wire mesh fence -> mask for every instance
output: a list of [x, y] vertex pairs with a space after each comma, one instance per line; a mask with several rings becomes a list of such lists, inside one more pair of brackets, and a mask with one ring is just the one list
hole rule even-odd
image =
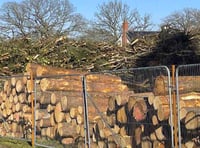
[[[106, 71], [97, 73], [77, 74], [35, 77], [32, 81], [29, 75], [21, 75], [9, 77], [0, 77], [0, 136], [8, 137], [35, 142], [33, 143], [42, 147], [76, 147], [80, 148], [85, 147], [106, 147], [110, 148], [121, 147], [137, 147], [145, 148], [174, 147], [174, 112], [172, 97], [171, 76], [168, 68], [164, 66], [151, 67], [137, 68], [113, 71]], [[200, 64], [194, 64], [192, 65], [181, 65], [176, 70], [176, 82], [177, 106], [178, 124], [178, 147], [200, 147], [200, 114], [199, 105], [200, 96], [199, 92], [200, 82]]]
[[172, 115], [170, 79], [170, 73], [167, 67], [160, 66], [158, 67], [138, 68], [126, 70], [110, 71], [99, 73], [90, 73], [85, 76], [85, 89], [87, 104], [88, 115], [86, 116], [88, 121], [88, 141], [91, 147], [107, 147], [111, 148], [118, 147], [137, 147], [148, 148], [169, 147], [173, 147], [173, 132]]
[[73, 147], [77, 147], [77, 141], [81, 141], [83, 144], [85, 143], [84, 138], [84, 115], [83, 96], [82, 75], [61, 75], [59, 76], [37, 77], [35, 84], [35, 130], [36, 144], [41, 146], [61, 147], [66, 146]]
[[24, 140], [31, 141], [31, 135], [32, 131], [31, 122], [32, 121], [29, 115], [28, 116], [28, 111], [31, 111], [30, 101], [29, 103], [28, 99], [30, 95], [29, 94], [29, 88], [28, 86], [30, 81], [30, 77], [26, 75], [17, 75], [19, 76], [0, 77], [0, 136], [3, 137], [9, 137], [13, 139], [19, 139]]
[[200, 65], [198, 64], [195, 64], [191, 65], [182, 65], [177, 67], [176, 75], [176, 79], [177, 101], [178, 102], [177, 106], [178, 110], [178, 114], [179, 140], [179, 148], [184, 147], [182, 148], [187, 147], [187, 148], [192, 147], [200, 147], [200, 93], [199, 95], [200, 87]]

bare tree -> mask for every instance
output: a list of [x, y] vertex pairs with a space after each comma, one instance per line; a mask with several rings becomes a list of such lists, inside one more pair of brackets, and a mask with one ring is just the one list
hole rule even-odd
[[168, 26], [171, 28], [176, 30], [185, 32], [185, 34], [187, 34], [193, 31], [199, 31], [200, 27], [200, 10], [191, 8], [186, 8], [181, 11], [178, 11], [173, 13], [165, 18], [164, 19], [162, 25], [163, 26], [167, 25]]
[[[68, 0], [25, 0], [20, 3], [13, 2], [9, 2], [4, 4], [1, 10], [0, 20], [1, 22], [1, 28], [5, 28], [3, 30], [7, 31], [8, 35], [15, 36], [25, 36], [29, 34], [34, 35], [37, 37], [47, 37], [51, 35], [66, 33], [67, 35], [71, 35], [72, 33], [76, 33], [82, 30], [85, 25], [85, 21], [83, 17], [79, 14], [75, 13], [75, 9], [72, 5]], [[14, 32], [14, 34], [11, 33]]]
[[0, 10], [3, 12], [0, 17], [1, 33], [8, 36], [13, 36], [20, 35], [18, 34], [24, 35], [26, 34], [25, 23], [25, 11], [24, 7], [20, 4], [18, 4], [15, 2], [9, 2], [5, 4], [4, 4], [2, 9]]
[[95, 19], [92, 24], [91, 28], [87, 33], [94, 39], [109, 41], [108, 40], [115, 42], [120, 36], [122, 31], [122, 24], [124, 20], [127, 20], [129, 24], [130, 28], [131, 28], [136, 31], [140, 31], [149, 29], [151, 25], [150, 20], [150, 16], [148, 15], [141, 16], [137, 10], [136, 9], [132, 10], [130, 10], [130, 8], [127, 4], [123, 4], [121, 1], [115, 0], [114, 1], [110, 1], [106, 3], [105, 2], [98, 6], [98, 12], [95, 13]]

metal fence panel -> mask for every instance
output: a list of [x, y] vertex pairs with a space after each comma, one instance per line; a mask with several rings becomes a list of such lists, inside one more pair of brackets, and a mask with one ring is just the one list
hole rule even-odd
[[173, 137], [172, 110], [170, 79], [170, 73], [167, 67], [163, 66], [159, 66], [157, 67], [136, 68], [132, 69], [113, 71], [109, 71], [98, 73], [92, 73], [88, 74], [84, 77], [85, 81], [85, 97], [87, 105], [87, 113], [86, 117], [88, 121], [88, 125], [86, 126], [88, 137], [89, 147], [109, 147], [107, 148], [115, 147], [140, 147], [145, 148], [172, 147], [174, 146]]
[[30, 76], [24, 75], [17, 75], [19, 76], [0, 77], [0, 136], [14, 139], [19, 140], [31, 141], [31, 131], [32, 133], [31, 121], [26, 115], [26, 113], [23, 108], [30, 108], [28, 101], [28, 96], [27, 94], [28, 88], [27, 86]]
[[177, 87], [176, 85], [177, 95], [177, 102], [178, 102], [177, 106], [178, 110], [178, 114], [179, 140], [179, 148], [184, 147], [200, 147], [200, 93], [199, 95], [200, 87], [200, 64], [193, 64], [191, 65], [182, 65], [177, 67], [176, 74], [176, 81]]
[[57, 148], [65, 146], [72, 147], [76, 147], [78, 144], [83, 146], [85, 145], [84, 116], [83, 94], [82, 77], [83, 76], [74, 74], [70, 75], [50, 76], [37, 77], [35, 81], [35, 125], [36, 145], [52, 147], [56, 147]]

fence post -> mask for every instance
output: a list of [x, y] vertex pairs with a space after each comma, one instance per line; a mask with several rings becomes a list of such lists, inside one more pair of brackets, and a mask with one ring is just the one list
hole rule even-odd
[[176, 92], [175, 88], [176, 84], [175, 81], [176, 83], [175, 78], [175, 65], [172, 65], [172, 88], [173, 86], [172, 93], [172, 97], [173, 111], [172, 110], [173, 114], [174, 131], [173, 135], [174, 133], [174, 140], [175, 148], [178, 148], [178, 134], [177, 119], [177, 109], [176, 104], [177, 106], [176, 96]]
[[33, 84], [34, 86], [33, 79], [33, 74], [32, 69], [30, 72], [31, 86], [30, 85], [31, 89], [31, 104], [32, 118], [32, 139], [31, 137], [32, 147], [34, 148], [35, 146], [35, 120], [34, 105], [34, 93], [33, 95], [34, 91], [33, 88], [34, 88]]
[[87, 104], [88, 105], [87, 101], [87, 97], [86, 82], [85, 77], [86, 76], [82, 77], [83, 94], [83, 97], [84, 101], [83, 99], [84, 103], [84, 122], [85, 128], [84, 126], [85, 130], [85, 147], [91, 148], [90, 147], [90, 137], [89, 128], [88, 113], [88, 108]]

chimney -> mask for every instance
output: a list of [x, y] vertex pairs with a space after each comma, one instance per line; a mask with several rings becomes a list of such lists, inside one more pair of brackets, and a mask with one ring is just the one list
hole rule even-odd
[[124, 48], [127, 44], [127, 39], [128, 25], [128, 21], [126, 20], [124, 20], [122, 28], [122, 45]]

